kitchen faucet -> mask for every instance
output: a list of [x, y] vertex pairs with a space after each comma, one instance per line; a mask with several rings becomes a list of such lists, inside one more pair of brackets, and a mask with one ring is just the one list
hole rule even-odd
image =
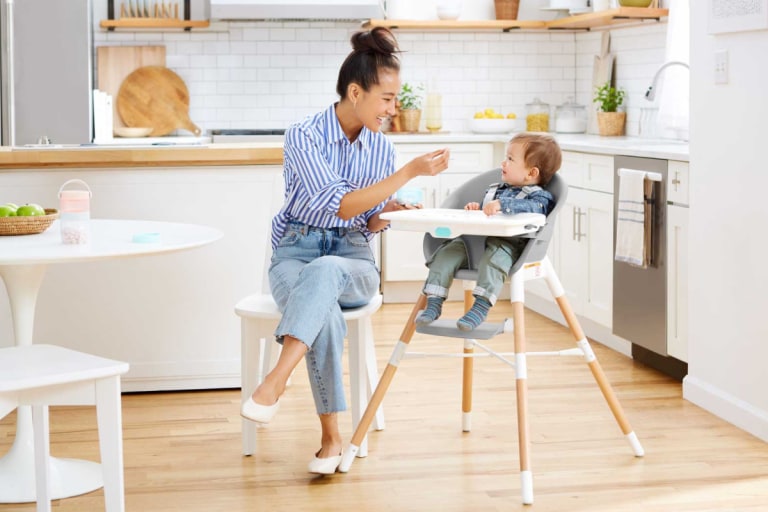
[[664, 64], [659, 68], [654, 76], [653, 80], [651, 85], [646, 92], [645, 95], [646, 100], [651, 101], [655, 100], [655, 87], [658, 79], [662, 71], [666, 68], [673, 65], [679, 65], [683, 66], [688, 69], [690, 69], [688, 64], [684, 62], [680, 61], [669, 61]]

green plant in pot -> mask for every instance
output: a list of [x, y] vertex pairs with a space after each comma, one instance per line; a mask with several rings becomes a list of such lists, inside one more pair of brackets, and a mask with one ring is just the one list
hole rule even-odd
[[398, 94], [400, 130], [406, 132], [414, 132], [418, 131], [424, 97], [424, 84], [418, 84], [413, 85], [404, 81]]
[[624, 135], [626, 119], [626, 112], [619, 110], [624, 101], [626, 92], [622, 89], [618, 89], [611, 86], [609, 81], [596, 88], [593, 102], [598, 104], [597, 118], [598, 122], [599, 134], [605, 136], [615, 136]]

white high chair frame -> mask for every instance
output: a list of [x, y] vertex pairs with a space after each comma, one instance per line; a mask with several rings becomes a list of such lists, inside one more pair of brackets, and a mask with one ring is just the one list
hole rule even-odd
[[[473, 358], [479, 356], [495, 356], [515, 369], [521, 492], [522, 504], [533, 504], [533, 482], [530, 458], [530, 442], [527, 399], [527, 355], [582, 355], [599, 387], [622, 432], [627, 439], [635, 456], [642, 457], [644, 452], [568, 301], [563, 288], [546, 253], [557, 211], [565, 202], [567, 187], [561, 178], [556, 175], [548, 187], [555, 194], [556, 206], [547, 218], [547, 225], [528, 236], [529, 229], [521, 229], [521, 235], [531, 238], [525, 250], [510, 272], [510, 287], [513, 318], [497, 325], [486, 323], [467, 334], [447, 324], [455, 325], [455, 320], [439, 320], [427, 326], [419, 327], [419, 332], [465, 339], [463, 356], [462, 429], [469, 432], [471, 425]], [[566, 321], [576, 343], [576, 348], [552, 352], [527, 352], [524, 313], [524, 281], [541, 278], [545, 280]], [[420, 294], [413, 308], [376, 389], [343, 457], [339, 470], [345, 473], [349, 470], [376, 409], [382, 400], [402, 359], [406, 357], [411, 339], [417, 329], [414, 320], [418, 313], [426, 307], [426, 295]], [[513, 361], [481, 344], [474, 337], [484, 339], [513, 330], [514, 344]], [[475, 271], [459, 270], [455, 278], [464, 281], [464, 296], [465, 310], [469, 309], [473, 301], [472, 291], [474, 287]], [[500, 169], [493, 169], [466, 183], [476, 189], [480, 186], [486, 187], [499, 179]], [[458, 201], [464, 185], [447, 199], [442, 207], [459, 208], [467, 202]], [[436, 226], [430, 234], [450, 234], [444, 238], [471, 233], [471, 231], [458, 232]], [[467, 241], [471, 261], [480, 261], [473, 258], [472, 242]], [[486, 353], [474, 354], [474, 346], [483, 349]], [[543, 255], [532, 260], [528, 260], [532, 253]], [[540, 243], [539, 248], [528, 250], [533, 243]], [[484, 235], [488, 235], [489, 227], [483, 226]], [[425, 237], [425, 253], [427, 249], [429, 237]], [[431, 214], [423, 210], [426, 217]]]

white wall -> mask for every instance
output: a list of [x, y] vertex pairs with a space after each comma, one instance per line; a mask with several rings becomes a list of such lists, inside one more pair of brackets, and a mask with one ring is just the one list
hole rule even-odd
[[[768, 267], [766, 260], [765, 224], [768, 219], [768, 203], [765, 198], [768, 185], [765, 145], [768, 104], [765, 100], [765, 85], [768, 81], [768, 68], [765, 64], [768, 51], [768, 34], [767, 30], [716, 35], [707, 34], [707, 2], [691, 2], [691, 70], [692, 74], [690, 148], [691, 182], [690, 255], [689, 279], [690, 307], [689, 375], [684, 382], [684, 397], [768, 442], [768, 329], [765, 319], [768, 302], [764, 295], [768, 287]], [[729, 52], [729, 84], [716, 86], [713, 81], [714, 52], [722, 48]]]
[[[350, 22], [217, 22], [208, 30], [156, 32], [98, 31], [95, 35], [96, 45], [165, 45], [168, 66], [179, 74], [190, 89], [190, 118], [203, 129], [284, 127], [304, 116], [324, 108], [336, 99], [335, 86], [339, 66], [350, 50], [349, 37], [360, 25]], [[600, 32], [568, 33], [539, 31], [485, 32], [464, 31], [444, 32], [397, 31], [403, 54], [402, 80], [428, 83], [434, 77], [444, 96], [444, 128], [454, 132], [467, 130], [466, 123], [475, 111], [490, 107], [502, 112], [524, 115], [526, 104], [539, 97], [553, 108], [574, 95], [581, 104], [591, 106], [591, 82], [593, 57], [600, 52]], [[612, 31], [612, 50], [616, 54], [618, 84], [628, 90], [628, 135], [638, 135], [639, 110], [645, 101], [642, 96], [656, 70], [663, 61], [666, 23], [653, 23], [642, 26]]]

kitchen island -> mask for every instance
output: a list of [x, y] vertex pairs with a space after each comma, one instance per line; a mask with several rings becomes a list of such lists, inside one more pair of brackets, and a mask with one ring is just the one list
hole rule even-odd
[[[240, 382], [239, 321], [232, 308], [241, 297], [260, 289], [270, 220], [282, 201], [282, 144], [278, 142], [163, 146], [127, 146], [0, 149], [0, 202], [38, 203], [46, 207], [58, 207], [58, 188], [68, 179], [81, 178], [93, 189], [92, 217], [192, 223], [211, 226], [224, 232], [224, 238], [209, 246], [173, 255], [84, 264], [72, 263], [51, 268], [39, 293], [34, 336], [35, 343], [50, 343], [130, 363], [132, 369], [122, 378], [124, 391], [137, 391], [239, 387]], [[564, 150], [607, 155], [622, 154], [688, 161], [688, 143], [620, 137], [602, 137], [590, 135], [556, 135]], [[398, 150], [408, 148], [421, 150], [423, 145], [487, 145], [493, 148], [487, 166], [499, 165], [510, 134], [390, 135]], [[13, 345], [11, 314], [4, 294], [0, 294], [0, 347]]]
[[[89, 263], [70, 263], [50, 268], [38, 296], [33, 342], [49, 343], [131, 363], [131, 369], [123, 378], [123, 391], [139, 391], [238, 387], [240, 368], [239, 345], [239, 322], [233, 308], [238, 299], [260, 288], [270, 218], [282, 199], [282, 144], [190, 146], [25, 148], [0, 150], [0, 202], [35, 203], [58, 209], [58, 187], [71, 178], [83, 179], [92, 190], [91, 218], [130, 219], [201, 224], [223, 231], [224, 238], [208, 246], [176, 254]], [[13, 346], [14, 335], [6, 293], [0, 294], [0, 346]]]

